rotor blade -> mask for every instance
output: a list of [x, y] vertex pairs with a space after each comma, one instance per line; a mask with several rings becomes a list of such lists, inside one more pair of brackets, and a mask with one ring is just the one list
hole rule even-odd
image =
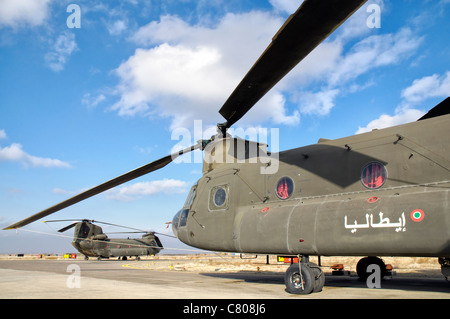
[[63, 228], [57, 231], [61, 233], [66, 231], [75, 226], [79, 223], [77, 222], [78, 223], [74, 223]]
[[91, 221], [94, 223], [102, 223], [102, 224], [114, 226], [129, 229], [133, 230], [135, 231], [125, 232], [108, 232], [108, 234], [112, 234], [129, 233], [140, 233], [157, 234], [170, 237], [177, 238], [177, 237], [170, 235], [165, 234], [154, 231], [148, 231], [142, 230], [135, 228], [111, 223], [93, 220]]
[[124, 228], [129, 229], [136, 231], [140, 233], [149, 233], [149, 231], [147, 231], [131, 227], [115, 224], [94, 220], [91, 222], [95, 223], [99, 223], [112, 226]]
[[64, 201], [29, 217], [3, 229], [6, 230], [19, 228], [46, 216], [68, 207], [81, 201], [103, 192], [117, 186], [144, 175], [159, 169], [165, 166], [181, 155], [195, 150], [196, 149], [202, 148], [202, 143], [200, 142], [195, 145], [157, 160], [141, 167], [124, 174], [79, 194]]
[[450, 97], [447, 97], [447, 98], [430, 110], [423, 116], [417, 121], [419, 121], [439, 116], [449, 114], [450, 112]]
[[178, 238], [175, 236], [166, 234], [157, 232], [155, 232], [156, 234], [169, 237], [174, 238]]
[[138, 231], [131, 231], [127, 232], [106, 232], [109, 234], [124, 234], [139, 233], [152, 233], [154, 232]]
[[65, 219], [61, 220], [50, 220], [42, 221], [42, 223], [58, 222], [74, 221], [78, 221], [81, 222], [84, 220], [80, 219]]
[[220, 126], [229, 128], [242, 117], [277, 83], [292, 69], [349, 17], [368, 0], [305, 0], [295, 13], [291, 15], [274, 37], [267, 48], [240, 83], [222, 107], [219, 112], [228, 121]]
[[153, 231], [132, 231], [128, 232], [106, 232], [109, 234], [123, 234], [138, 233], [155, 234], [156, 234], [173, 238], [177, 238], [176, 236], [165, 234]]

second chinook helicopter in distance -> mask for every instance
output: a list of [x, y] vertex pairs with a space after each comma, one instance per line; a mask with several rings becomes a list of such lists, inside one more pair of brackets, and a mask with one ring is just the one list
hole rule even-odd
[[[163, 245], [154, 232], [148, 232], [124, 226], [98, 221], [83, 219], [75, 222], [57, 231], [62, 233], [74, 227], [74, 236], [72, 244], [80, 253], [84, 255], [87, 261], [90, 257], [95, 257], [99, 260], [106, 258], [110, 258], [117, 257], [123, 260], [127, 260], [127, 257], [134, 257], [139, 261], [141, 256], [155, 255], [163, 249]], [[100, 226], [94, 224], [94, 222], [103, 224], [132, 229], [136, 233], [146, 233], [140, 238], [110, 238], [105, 234]], [[44, 223], [53, 222], [58, 222], [75, 221], [73, 220], [51, 220]]]
[[275, 153], [267, 152], [266, 145], [233, 137], [226, 131], [246, 114], [266, 93], [350, 16], [364, 4], [366, 0], [305, 0], [295, 13], [291, 15], [274, 37], [269, 45], [219, 111], [227, 122], [218, 124], [218, 134], [181, 151], [164, 157], [99, 185], [12, 225], [4, 229], [18, 228], [114, 187], [164, 167], [180, 155], [196, 150], [204, 150], [203, 176], [192, 187], [184, 206], [175, 216], [172, 223], [173, 232], [183, 242], [194, 247], [215, 251], [299, 256], [299, 262], [289, 267], [285, 275], [286, 290], [291, 293], [304, 294], [321, 291], [324, 285], [324, 274], [318, 266], [309, 262], [309, 256], [363, 256], [357, 267], [358, 274], [364, 277], [370, 264], [377, 264], [384, 272], [385, 266], [379, 256], [438, 257], [445, 277], [450, 275], [450, 97], [415, 122], [334, 140], [322, 139], [316, 144]]

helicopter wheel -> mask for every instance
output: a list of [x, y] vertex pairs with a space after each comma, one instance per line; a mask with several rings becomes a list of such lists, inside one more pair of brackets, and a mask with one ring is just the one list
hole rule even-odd
[[286, 272], [285, 279], [286, 291], [292, 294], [308, 294], [312, 292], [315, 287], [315, 272], [310, 268], [308, 264], [304, 263], [297, 263], [290, 266]]
[[313, 263], [309, 263], [308, 265], [310, 268], [314, 276], [315, 281], [314, 284], [313, 292], [318, 292], [322, 291], [323, 287], [325, 283], [325, 275], [322, 270], [319, 266]]
[[441, 272], [442, 274], [445, 278], [448, 283], [450, 283], [450, 258], [443, 257], [439, 257], [438, 259], [439, 263], [441, 266]]
[[360, 259], [357, 264], [356, 268], [359, 279], [363, 281], [367, 280], [370, 274], [367, 270], [368, 266], [374, 264], [379, 266], [380, 268], [381, 274], [381, 278], [383, 278], [386, 274], [386, 266], [384, 262], [381, 258], [375, 257], [366, 257], [361, 259]]

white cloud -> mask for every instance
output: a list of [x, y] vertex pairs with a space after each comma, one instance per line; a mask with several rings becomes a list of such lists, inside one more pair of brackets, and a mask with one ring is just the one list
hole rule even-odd
[[127, 22], [124, 20], [118, 20], [116, 21], [110, 25], [108, 24], [107, 28], [109, 33], [112, 35], [119, 35], [123, 33], [127, 28]]
[[316, 83], [320, 82], [328, 84], [329, 78], [336, 70], [340, 61], [343, 59], [343, 42], [339, 41], [330, 41], [324, 42], [314, 50], [297, 66], [279, 83], [276, 87], [284, 91], [293, 91], [298, 90], [298, 87], [306, 87], [312, 83]]
[[[402, 29], [395, 33], [370, 36], [354, 44], [349, 50], [345, 51], [344, 48], [349, 38], [345, 25], [335, 40], [325, 42], [315, 50], [276, 87], [289, 93], [294, 101], [298, 102], [300, 112], [304, 114], [312, 114], [322, 116], [329, 114], [335, 104], [335, 101], [340, 95], [361, 90], [372, 85], [372, 80], [363, 85], [355, 82], [361, 75], [368, 74], [377, 68], [396, 64], [410, 57], [419, 47], [423, 39], [413, 34], [410, 29]], [[308, 86], [321, 84], [321, 89], [318, 91]], [[355, 26], [350, 22], [349, 26], [352, 30]], [[302, 86], [306, 89], [298, 90]]]
[[320, 92], [314, 93], [307, 92], [304, 94], [302, 94], [302, 100], [300, 103], [300, 108], [302, 113], [309, 114], [327, 115], [334, 106], [334, 100], [339, 93], [339, 89], [333, 89], [331, 90], [325, 90]]
[[49, 15], [49, 5], [51, 0], [0, 0], [0, 27], [7, 26], [15, 28], [27, 25], [34, 27], [43, 24], [45, 20]]
[[81, 99], [82, 104], [86, 105], [89, 107], [96, 107], [99, 103], [103, 102], [106, 98], [107, 97], [103, 94], [100, 94], [96, 96], [91, 96], [91, 94], [90, 93], [86, 93], [85, 95], [84, 93], [82, 100]]
[[429, 98], [446, 97], [450, 96], [450, 71], [448, 71], [443, 75], [435, 74], [423, 77], [414, 81], [410, 86], [403, 90], [401, 95], [403, 100], [397, 108], [394, 115], [383, 114], [378, 118], [370, 122], [367, 126], [363, 127], [360, 126], [356, 134], [368, 132], [374, 129], [380, 129], [384, 128], [416, 121], [426, 113], [422, 110], [416, 109], [413, 107]]
[[373, 12], [369, 6], [373, 5], [377, 5], [380, 7], [382, 15], [386, 14], [389, 9], [385, 5], [383, 0], [371, 0], [366, 3], [345, 22], [336, 32], [337, 36], [342, 40], [348, 41], [350, 39], [354, 39], [358, 38], [362, 36], [367, 36], [373, 33], [373, 29], [369, 28], [367, 25], [367, 21], [370, 17]]
[[140, 182], [125, 186], [109, 190], [105, 193], [108, 199], [123, 201], [129, 201], [139, 199], [145, 196], [150, 196], [156, 194], [162, 193], [167, 194], [179, 194], [187, 191], [188, 184], [183, 181], [171, 179], [164, 179], [148, 182]]
[[[22, 145], [17, 143], [13, 143], [9, 146], [3, 147], [0, 146], [0, 162], [21, 162], [24, 166], [43, 167], [61, 167], [70, 168], [71, 166], [69, 163], [61, 161], [57, 159], [45, 158], [34, 156], [29, 154], [24, 151]], [[7, 139], [7, 135], [3, 128], [0, 132], [0, 139]]]
[[[116, 73], [121, 81], [116, 90], [121, 99], [111, 107], [121, 116], [148, 115], [156, 113], [160, 116], [173, 118], [171, 128], [192, 126], [194, 118], [218, 123], [223, 120], [218, 113], [219, 109], [260, 54], [270, 42], [271, 38], [282, 24], [282, 19], [269, 13], [261, 12], [253, 12], [242, 14], [227, 14], [216, 26], [190, 25], [177, 17], [164, 15], [158, 22], [154, 21], [140, 28], [131, 39], [141, 45], [154, 47], [137, 49], [135, 54], [117, 68]], [[285, 114], [284, 105], [274, 96], [275, 107]], [[277, 115], [277, 121], [281, 121], [285, 117]], [[289, 115], [285, 115], [288, 122], [293, 120]]]
[[407, 104], [416, 104], [421, 102], [426, 99], [436, 97], [446, 97], [450, 96], [450, 71], [448, 71], [443, 75], [435, 74], [418, 79], [413, 82], [411, 86], [407, 88], [402, 91], [402, 96]]
[[359, 127], [356, 133], [357, 134], [368, 132], [374, 129], [381, 129], [385, 128], [399, 125], [411, 122], [416, 121], [425, 114], [423, 111], [415, 109], [406, 109], [400, 108], [396, 110], [394, 115], [390, 115], [384, 114], [379, 117], [379, 118], [372, 121], [365, 127]]
[[294, 13], [303, 2], [303, 0], [269, 0], [269, 1], [273, 7], [281, 11], [284, 11], [291, 14]]
[[[130, 39], [141, 46], [129, 59], [121, 64], [115, 71], [120, 80], [115, 92], [120, 99], [110, 108], [122, 116], [158, 116], [172, 119], [171, 129], [192, 126], [194, 118], [213, 123], [223, 122], [218, 110], [269, 43], [284, 21], [280, 14], [253, 11], [241, 14], [226, 14], [214, 27], [202, 24], [192, 25], [175, 16], [166, 15], [141, 27]], [[356, 85], [355, 80], [375, 69], [400, 63], [414, 54], [423, 40], [407, 28], [388, 34], [370, 35], [371, 30], [366, 26], [367, 13], [364, 7], [343, 25], [335, 35], [318, 47], [268, 93], [238, 124], [243, 126], [268, 121], [283, 125], [298, 125], [301, 114], [327, 115], [333, 108], [338, 97], [344, 94], [364, 89], [372, 84]], [[272, 0], [272, 5], [282, 11], [299, 6], [299, 1]], [[290, 112], [286, 107], [286, 101], [298, 103], [298, 109]], [[383, 1], [377, 0], [377, 4], [383, 7]], [[365, 36], [361, 41], [355, 41], [360, 36]]]
[[387, 34], [371, 36], [355, 44], [345, 56], [340, 57], [336, 64], [336, 67], [330, 75], [329, 84], [333, 86], [348, 82], [355, 79], [359, 76], [375, 68], [395, 64], [411, 56], [417, 50], [423, 39], [414, 35], [410, 29], [405, 28], [394, 34]]
[[365, 127], [359, 127], [357, 134], [370, 131], [373, 129], [380, 129], [397, 125], [403, 124], [417, 120], [424, 115], [425, 111], [414, 108], [417, 104], [429, 98], [444, 97], [450, 96], [450, 71], [448, 71], [443, 75], [435, 74], [417, 79], [413, 81], [412, 85], [403, 90], [401, 94], [403, 100], [397, 108], [394, 115], [383, 114], [379, 118], [372, 121]]
[[[275, 89], [280, 89], [283, 93], [291, 95], [291, 100], [297, 102], [301, 114], [311, 114], [322, 116], [329, 114], [335, 105], [336, 99], [341, 95], [362, 90], [375, 84], [370, 80], [363, 84], [356, 82], [362, 75], [366, 75], [378, 68], [397, 64], [411, 57], [417, 50], [423, 41], [422, 37], [416, 35], [408, 28], [404, 28], [394, 33], [372, 35], [374, 31], [366, 26], [366, 21], [368, 17], [367, 8], [368, 4], [366, 4], [352, 16], [338, 29], [334, 35], [319, 46], [312, 52], [277, 85]], [[382, 8], [382, 12], [388, 10], [382, 0], [373, 0], [370, 4], [377, 4]], [[357, 41], [353, 45], [347, 48], [352, 41]], [[356, 40], [364, 36], [363, 40], [359, 40]], [[320, 85], [319, 91], [316, 89]]]
[[22, 149], [22, 144], [14, 143], [9, 146], [4, 147], [0, 147], [0, 162], [2, 161], [21, 162], [24, 166], [43, 167], [55, 167], [70, 168], [71, 166], [69, 163], [56, 159], [38, 157], [31, 155], [27, 153]]
[[53, 71], [58, 72], [63, 70], [66, 63], [71, 54], [76, 50], [77, 50], [77, 46], [74, 33], [68, 32], [64, 32], [66, 33], [61, 34], [52, 45], [52, 50], [45, 55], [45, 59], [47, 64]]
[[[286, 100], [285, 96], [278, 91], [274, 90], [275, 91], [267, 93], [254, 108], [254, 113], [259, 113], [259, 119], [255, 118], [256, 114], [254, 116], [254, 120], [259, 123], [263, 122], [269, 116], [275, 124], [293, 125], [297, 125], [300, 121], [300, 114], [298, 111], [294, 111], [291, 115], [287, 115], [285, 107]], [[252, 116], [253, 109], [249, 112], [248, 116]]]
[[180, 42], [183, 38], [188, 37], [192, 38], [193, 34], [188, 31], [200, 31], [205, 32], [206, 30], [200, 27], [192, 27], [187, 23], [178, 17], [169, 15], [160, 16], [160, 21], [153, 21], [139, 28], [131, 38], [131, 40], [141, 45], [146, 46], [163, 43], [167, 43]]

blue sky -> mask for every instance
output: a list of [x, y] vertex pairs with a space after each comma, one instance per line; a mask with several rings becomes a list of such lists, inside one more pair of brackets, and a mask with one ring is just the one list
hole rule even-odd
[[[207, 139], [214, 124], [223, 121], [217, 111], [262, 52], [288, 16], [296, 10], [301, 1], [285, 0], [256, 1], [238, 0], [100, 1], [0, 0], [0, 224], [2, 228], [107, 180], [169, 154], [178, 143], [177, 129], [193, 131], [195, 120], [200, 120]], [[314, 143], [321, 137], [332, 139], [416, 120], [426, 111], [450, 95], [450, 0], [410, 1], [370, 1], [365, 5], [261, 100], [235, 127], [279, 128], [279, 149], [284, 150]], [[171, 233], [164, 225], [182, 206], [190, 188], [201, 176], [201, 164], [193, 162], [193, 154], [191, 163], [173, 163], [163, 169], [54, 214], [46, 219], [89, 218], [139, 228]], [[51, 236], [64, 225], [44, 224], [38, 221], [20, 231], [0, 231], [0, 253], [73, 251], [69, 238]], [[80, 7], [80, 28], [70, 28], [66, 20], [75, 12], [67, 9], [71, 3]], [[368, 22], [376, 11], [366, 10], [370, 4], [380, 8], [380, 28], [370, 28]], [[179, 244], [163, 237], [162, 242], [169, 248]]]

